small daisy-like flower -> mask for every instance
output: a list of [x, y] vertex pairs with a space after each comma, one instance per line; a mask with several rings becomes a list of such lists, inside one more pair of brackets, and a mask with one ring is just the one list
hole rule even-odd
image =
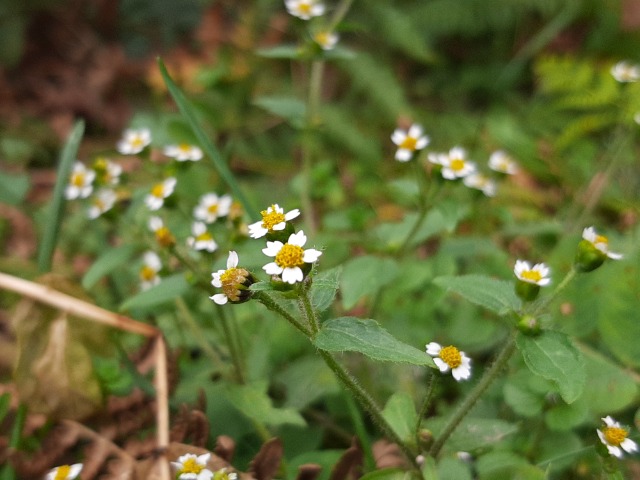
[[395, 156], [396, 161], [407, 162], [413, 157], [415, 151], [423, 149], [429, 144], [430, 140], [428, 136], [424, 135], [422, 126], [418, 124], [414, 124], [407, 130], [399, 128], [394, 131], [391, 137], [393, 143], [398, 146]]
[[160, 278], [158, 274], [162, 267], [161, 261], [158, 255], [155, 252], [149, 251], [143, 255], [143, 265], [139, 272], [139, 275], [141, 283], [141, 289], [146, 290], [160, 283]]
[[223, 217], [229, 214], [230, 209], [232, 202], [232, 198], [228, 195], [223, 195], [220, 197], [214, 193], [204, 194], [200, 199], [199, 203], [194, 210], [194, 217], [206, 223], [214, 223], [219, 217]]
[[48, 472], [44, 480], [71, 480], [76, 479], [81, 472], [84, 464], [78, 463], [71, 465], [63, 465], [55, 468]]
[[111, 189], [104, 188], [99, 190], [91, 200], [91, 204], [87, 212], [87, 214], [90, 219], [94, 219], [112, 209], [117, 199], [117, 193]]
[[213, 252], [217, 249], [217, 245], [212, 236], [207, 230], [206, 224], [202, 222], [194, 222], [192, 225], [192, 236], [187, 238], [187, 245], [196, 250], [205, 250], [209, 252]]
[[484, 175], [480, 173], [473, 173], [468, 175], [463, 178], [463, 182], [465, 186], [482, 191], [485, 196], [491, 197], [495, 196], [497, 187], [495, 182], [491, 179]]
[[468, 160], [466, 151], [460, 147], [454, 147], [449, 151], [448, 155], [439, 158], [442, 163], [442, 175], [445, 179], [452, 180], [465, 177], [475, 172], [476, 168], [475, 163]]
[[465, 353], [453, 346], [443, 347], [435, 342], [430, 342], [426, 347], [426, 353], [434, 358], [434, 362], [441, 372], [445, 373], [451, 370], [452, 375], [456, 381], [467, 380], [471, 375], [471, 359], [467, 357]]
[[211, 480], [214, 474], [206, 468], [211, 454], [209, 453], [200, 455], [190, 454], [186, 454], [179, 457], [177, 462], [170, 462], [176, 469], [176, 475], [179, 480]]
[[104, 158], [97, 158], [93, 164], [93, 168], [96, 173], [96, 179], [99, 184], [107, 186], [113, 186], [119, 184], [122, 171], [122, 166]]
[[518, 171], [518, 165], [512, 157], [504, 151], [499, 150], [492, 153], [489, 159], [488, 165], [490, 169], [502, 173], [510, 175], [515, 175]]
[[154, 211], [160, 209], [163, 205], [166, 198], [173, 194], [177, 180], [173, 177], [169, 177], [162, 182], [154, 185], [151, 190], [151, 191], [145, 198], [145, 203], [150, 210]]
[[183, 144], [171, 145], [165, 146], [163, 151], [166, 156], [173, 158], [180, 162], [189, 161], [198, 161], [203, 158], [203, 154], [202, 150], [198, 147], [193, 145], [187, 144], [181, 143]]
[[230, 251], [227, 261], [226, 270], [220, 270], [212, 274], [212, 285], [217, 288], [222, 288], [223, 293], [214, 295], [210, 297], [216, 304], [223, 305], [230, 301], [232, 303], [241, 303], [250, 299], [252, 292], [248, 289], [251, 284], [256, 283], [253, 275], [244, 268], [237, 268], [239, 260], [237, 253], [234, 251]]
[[238, 476], [237, 473], [233, 472], [228, 472], [226, 467], [215, 471], [214, 474], [213, 480], [237, 480]]
[[165, 226], [163, 221], [160, 217], [156, 216], [152, 216], [149, 220], [148, 225], [149, 229], [155, 234], [156, 240], [160, 246], [165, 247], [169, 247], [175, 245], [175, 238], [171, 232], [168, 227]]
[[136, 130], [132, 129], [125, 130], [122, 138], [117, 144], [117, 151], [124, 155], [130, 155], [137, 154], [143, 151], [145, 147], [151, 143], [151, 134], [150, 130], [146, 128]]
[[302, 248], [306, 242], [307, 238], [301, 230], [297, 233], [291, 234], [286, 245], [279, 241], [267, 242], [267, 247], [262, 250], [264, 254], [271, 257], [275, 257], [274, 262], [266, 264], [263, 268], [268, 275], [281, 275], [282, 281], [291, 284], [302, 281], [304, 277], [304, 273], [302, 269], [306, 264], [313, 264], [322, 254], [321, 250], [309, 249], [305, 250]]
[[620, 458], [624, 457], [623, 451], [630, 453], [636, 452], [638, 449], [638, 445], [632, 440], [628, 436], [629, 431], [621, 426], [621, 425], [610, 416], [608, 416], [601, 419], [606, 425], [601, 429], [597, 429], [597, 433], [601, 441], [607, 448], [610, 454]]
[[72, 172], [69, 179], [69, 183], [66, 188], [65, 193], [66, 199], [71, 200], [81, 198], [86, 198], [93, 192], [93, 182], [95, 178], [95, 171], [86, 168], [85, 165], [80, 162], [75, 162]]
[[333, 49], [336, 45], [339, 40], [339, 36], [337, 33], [330, 31], [318, 31], [313, 35], [313, 39], [323, 50], [328, 51]]
[[636, 81], [640, 80], [640, 67], [627, 61], [622, 61], [617, 63], [612, 67], [610, 71], [615, 80], [622, 83], [636, 82]]
[[325, 10], [324, 4], [315, 0], [285, 0], [285, 5], [288, 13], [304, 20], [308, 20], [314, 17], [320, 16], [324, 14]]
[[299, 216], [300, 212], [298, 209], [291, 210], [285, 214], [283, 209], [277, 204], [273, 204], [265, 210], [260, 212], [262, 216], [262, 220], [254, 223], [248, 226], [251, 239], [252, 238], [259, 238], [265, 236], [266, 234], [284, 230], [286, 226], [286, 222], [291, 220]]
[[608, 238], [605, 236], [597, 234], [593, 226], [583, 229], [582, 239], [586, 240], [592, 244], [595, 248], [611, 259], [618, 260], [623, 258], [622, 254], [611, 252], [609, 249]]
[[547, 286], [551, 281], [549, 277], [550, 273], [550, 269], [543, 263], [534, 264], [532, 268], [528, 261], [517, 260], [514, 269], [514, 273], [519, 280], [524, 282], [541, 286]]

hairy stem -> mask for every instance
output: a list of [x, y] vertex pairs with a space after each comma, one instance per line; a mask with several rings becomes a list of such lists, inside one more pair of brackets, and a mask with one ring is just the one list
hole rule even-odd
[[312, 336], [312, 332], [305, 326], [279, 305], [265, 292], [261, 291], [257, 291], [253, 293], [253, 298], [259, 301], [268, 309], [279, 315], [289, 322], [293, 326], [307, 337], [309, 338]]
[[436, 384], [438, 383], [438, 374], [434, 369], [431, 373], [426, 393], [419, 412], [418, 411], [418, 416], [415, 429], [415, 436], [416, 446], [417, 444], [419, 449], [421, 444], [420, 433], [420, 428], [425, 415], [431, 403]]
[[239, 355], [235, 336], [233, 334], [224, 308], [218, 306], [217, 310], [219, 312], [223, 329], [233, 364], [237, 382], [240, 384], [244, 384], [244, 375], [243, 371], [242, 360]]

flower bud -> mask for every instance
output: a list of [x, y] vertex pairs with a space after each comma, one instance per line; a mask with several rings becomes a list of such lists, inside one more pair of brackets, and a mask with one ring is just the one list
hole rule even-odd
[[589, 272], [595, 270], [603, 264], [607, 257], [607, 255], [595, 247], [594, 244], [586, 240], [581, 240], [578, 245], [576, 256], [574, 262], [576, 269], [581, 272]]
[[525, 315], [521, 317], [517, 324], [517, 328], [525, 335], [534, 336], [538, 335], [541, 331], [541, 327], [538, 319], [531, 315]]

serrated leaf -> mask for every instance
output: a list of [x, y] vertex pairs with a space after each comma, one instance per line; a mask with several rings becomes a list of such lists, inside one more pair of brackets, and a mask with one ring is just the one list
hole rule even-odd
[[[446, 445], [447, 448], [455, 451], [470, 451], [480, 448], [485, 448], [489, 445], [502, 441], [506, 437], [514, 433], [518, 430], [518, 426], [514, 424], [498, 419], [493, 419], [466, 417], [462, 422], [449, 439]], [[447, 419], [443, 417], [427, 420], [427, 426], [435, 432], [439, 433]]]
[[581, 353], [571, 342], [565, 333], [554, 331], [545, 331], [539, 335], [534, 337], [523, 335], [516, 336], [516, 343], [529, 369], [535, 374], [552, 381], [557, 387], [564, 401], [569, 404], [575, 401], [581, 394], [584, 388], [586, 379], [585, 368], [585, 363]]
[[472, 302], [495, 312], [500, 315], [504, 315], [513, 311], [517, 311], [520, 307], [520, 301], [515, 293], [511, 282], [504, 281], [481, 275], [471, 274], [472, 275], [454, 276], [444, 276], [435, 278], [434, 283], [439, 286], [448, 290], [456, 292], [466, 299]]
[[362, 297], [375, 294], [380, 288], [393, 281], [398, 272], [399, 268], [396, 262], [391, 259], [372, 256], [362, 256], [347, 262], [344, 266], [340, 283], [341, 287], [342, 301], [343, 307], [347, 310], [354, 307]]
[[382, 412], [383, 416], [402, 440], [412, 440], [418, 416], [416, 412], [413, 400], [407, 393], [399, 392], [390, 397]]
[[85, 274], [82, 280], [82, 286], [86, 289], [90, 289], [103, 277], [129, 261], [135, 252], [135, 247], [132, 245], [122, 245], [122, 246], [109, 249], [96, 260]]
[[128, 311], [132, 309], [153, 307], [161, 304], [169, 302], [181, 296], [188, 291], [189, 285], [185, 279], [183, 274], [177, 274], [163, 278], [159, 284], [147, 290], [137, 294], [123, 302], [119, 309], [121, 311]]
[[274, 96], [270, 97], [263, 96], [256, 99], [253, 103], [257, 106], [269, 112], [286, 120], [293, 126], [297, 128], [301, 128], [305, 125], [306, 113], [306, 106], [304, 102], [294, 97], [278, 97]]
[[342, 271], [342, 267], [339, 266], [327, 271], [322, 272], [313, 278], [313, 282], [310, 291], [310, 296], [312, 304], [318, 313], [322, 312], [331, 306], [334, 300], [339, 284]]
[[416, 365], [423, 365], [436, 368], [431, 357], [421, 350], [402, 342], [394, 337], [374, 320], [368, 319], [364, 320], [353, 317], [341, 317], [324, 322], [314, 341], [315, 346], [326, 351], [337, 352], [352, 351], [359, 352], [377, 361], [401, 362]]
[[266, 382], [258, 382], [254, 384], [236, 385], [229, 385], [226, 390], [227, 397], [234, 406], [247, 417], [258, 421], [267, 425], [276, 426], [287, 424], [305, 426], [306, 422], [298, 412], [292, 409], [286, 408], [282, 409], [274, 407], [271, 399], [266, 392], [267, 387]]

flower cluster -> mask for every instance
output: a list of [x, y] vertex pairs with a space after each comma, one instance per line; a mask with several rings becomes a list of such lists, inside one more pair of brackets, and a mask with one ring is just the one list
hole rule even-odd
[[[318, 0], [284, 0], [285, 6], [289, 14], [305, 21], [313, 20], [313, 18], [322, 16], [326, 10], [325, 4]], [[312, 29], [309, 36], [313, 43], [323, 51], [328, 51], [334, 49], [339, 40], [339, 36], [334, 30], [322, 29]]]
[[628, 437], [629, 429], [622, 427], [620, 423], [614, 420], [610, 415], [601, 419], [605, 424], [601, 429], [597, 429], [597, 434], [601, 442], [607, 449], [609, 454], [619, 458], [623, 457], [623, 452], [632, 453], [638, 451], [638, 445]]
[[426, 345], [426, 353], [432, 357], [435, 364], [442, 373], [446, 373], [450, 371], [456, 381], [467, 380], [471, 375], [471, 359], [463, 352], [454, 346], [449, 346], [443, 347], [439, 344], [435, 342], [431, 342]]
[[612, 66], [610, 71], [615, 80], [621, 83], [625, 83], [636, 82], [640, 79], [640, 66], [631, 63], [627, 61], [621, 61]]

